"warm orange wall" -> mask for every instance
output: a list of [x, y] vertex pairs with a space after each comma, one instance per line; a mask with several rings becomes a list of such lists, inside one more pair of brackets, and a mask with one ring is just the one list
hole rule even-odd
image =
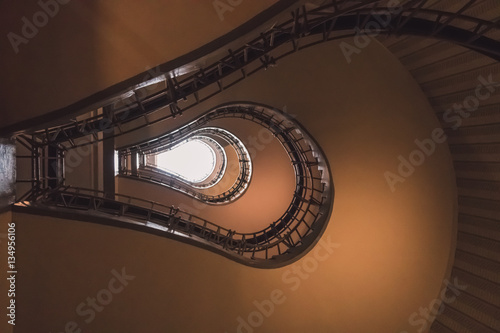
[[[440, 295], [454, 249], [456, 201], [456, 191], [453, 170], [447, 146], [443, 144], [403, 183], [397, 185], [393, 194], [384, 178], [384, 171], [396, 172], [399, 155], [408, 156], [416, 147], [414, 140], [428, 138], [438, 124], [424, 95], [408, 73], [387, 50], [373, 42], [348, 66], [337, 44], [333, 43], [307, 49], [282, 60], [277, 67], [259, 73], [202, 106], [205, 110], [225, 101], [248, 100], [288, 109], [309, 130], [323, 148], [331, 164], [336, 192], [334, 211], [329, 225], [322, 239], [339, 245], [329, 256], [320, 246], [291, 266], [273, 270], [259, 270], [239, 265], [212, 253], [167, 239], [126, 230], [77, 222], [15, 214], [22, 242], [19, 246], [19, 258], [25, 264], [19, 283], [23, 308], [19, 315], [19, 332], [45, 331], [60, 332], [68, 321], [74, 320], [87, 332], [237, 332], [238, 316], [246, 317], [257, 309], [252, 302], [267, 300], [273, 291], [280, 290], [286, 298], [255, 332], [401, 332], [416, 332], [421, 326], [411, 326], [408, 318]], [[108, 285], [112, 269], [122, 269], [136, 278], [88, 325], [74, 312], [78, 304]], [[311, 272], [304, 274], [303, 266]]]
[[[221, 226], [229, 229], [247, 233], [260, 231], [268, 227], [271, 222], [278, 220], [290, 205], [291, 197], [295, 189], [295, 176], [289, 158], [278, 140], [261, 132], [268, 131], [256, 123], [234, 118], [216, 120], [206, 125], [223, 128], [237, 135], [245, 144], [252, 155], [252, 176], [250, 184], [245, 193], [235, 201], [230, 204], [218, 205], [207, 205], [185, 195], [161, 186], [152, 186], [143, 182], [118, 177], [116, 181], [118, 193], [133, 196], [140, 192], [142, 198], [164, 204], [168, 206], [174, 203], [187, 212], [217, 223]], [[235, 174], [234, 167], [239, 168], [238, 164], [229, 164], [226, 172]], [[254, 144], [251, 137], [256, 138], [258, 143]], [[263, 142], [257, 138], [263, 138]]]
[[[32, 24], [34, 14], [43, 25], [43, 12], [37, 0], [12, 2], [3, 1], [0, 5], [3, 15], [0, 21], [0, 46], [2, 60], [0, 64], [0, 83], [1, 127], [67, 106], [112, 85], [153, 68], [153, 77], [155, 66], [185, 54], [227, 33], [253, 17], [277, 1], [271, 0], [233, 1], [232, 11], [225, 11], [220, 20], [212, 0], [170, 0], [126, 1], [110, 0], [102, 1], [64, 0], [68, 4], [59, 5], [59, 10], [45, 25], [40, 27], [19, 46], [17, 54], [7, 36], [11, 32], [23, 38], [23, 16]], [[43, 4], [54, 0], [42, 0]]]

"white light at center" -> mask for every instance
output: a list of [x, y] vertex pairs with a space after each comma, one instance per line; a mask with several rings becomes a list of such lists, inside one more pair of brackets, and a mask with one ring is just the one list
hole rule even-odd
[[195, 139], [182, 143], [168, 151], [161, 153], [156, 156], [156, 163], [158, 167], [168, 172], [176, 175], [190, 182], [194, 183], [201, 182], [211, 175], [214, 170], [216, 162], [216, 157], [212, 148], [201, 140]]

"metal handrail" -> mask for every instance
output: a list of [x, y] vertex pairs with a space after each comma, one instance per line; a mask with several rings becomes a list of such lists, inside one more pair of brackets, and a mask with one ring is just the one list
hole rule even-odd
[[[142, 99], [135, 98], [122, 107], [114, 108], [108, 113], [95, 116], [76, 122], [55, 127], [47, 131], [36, 131], [40, 144], [66, 141], [76, 136], [87, 135], [103, 130], [99, 125], [102, 119], [108, 117], [113, 126], [144, 117], [149, 113], [170, 105], [174, 111], [170, 113], [126, 130], [119, 129], [113, 136], [123, 135], [163, 120], [171, 118], [208, 99], [253, 74], [272, 65], [280, 59], [299, 50], [324, 42], [355, 35], [351, 33], [331, 35], [333, 31], [358, 29], [368, 34], [374, 33], [420, 35], [451, 41], [486, 54], [496, 59], [500, 59], [500, 43], [485, 36], [487, 32], [500, 30], [499, 22], [492, 22], [463, 14], [466, 7], [456, 13], [423, 8], [420, 0], [411, 0], [402, 5], [402, 11], [394, 15], [394, 7], [378, 6], [382, 0], [356, 2], [349, 0], [341, 0], [313, 9], [299, 8], [292, 12], [292, 18], [262, 33], [258, 37], [235, 50], [230, 50], [227, 55], [196, 73], [181, 80], [167, 80], [167, 88], [149, 95]], [[373, 16], [381, 13], [389, 14], [391, 21], [386, 25], [374, 30], [370, 29], [364, 31], [365, 25]], [[212, 85], [218, 85], [220, 89], [200, 99], [197, 92]], [[235, 77], [230, 83], [224, 84], [222, 80], [237, 72], [241, 72], [241, 77]], [[195, 102], [181, 108], [176, 101], [189, 99]], [[461, 28], [456, 23], [463, 22], [471, 26], [467, 29]], [[252, 63], [260, 60], [261, 64], [249, 69]], [[277, 52], [278, 46], [288, 46], [284, 51]], [[421, 13], [425, 18], [415, 16]], [[301, 46], [297, 45], [300, 38]]]
[[247, 233], [243, 233], [226, 228], [175, 207], [152, 201], [116, 193], [112, 197], [103, 191], [91, 189], [73, 188], [68, 186], [48, 190], [23, 206], [45, 208], [55, 207], [59, 210], [68, 210], [76, 214], [103, 216], [123, 222], [122, 227], [131, 221], [135, 224], [139, 223], [146, 231], [158, 233], [161, 228], [163, 236], [170, 237], [184, 236], [195, 245], [204, 247], [244, 264], [264, 268], [278, 267], [292, 262], [307, 252], [316, 242], [328, 223], [333, 203], [333, 186], [327, 161], [319, 146], [301, 125], [295, 120], [281, 111], [260, 105], [245, 103], [237, 103], [220, 106], [200, 116], [207, 122], [222, 117], [237, 117], [258, 123], [272, 132], [287, 152], [295, 172], [296, 186], [291, 202], [281, 217], [262, 230]]
[[[252, 172], [252, 165], [249, 153], [241, 141], [231, 133], [222, 129], [210, 127], [202, 127], [212, 120], [202, 116], [190, 123], [156, 138], [139, 143], [120, 148], [118, 151], [120, 158], [123, 159], [128, 155], [137, 153], [142, 154], [163, 149], [167, 150], [181, 142], [201, 133], [208, 134], [215, 134], [221, 137], [230, 144], [235, 151], [240, 165], [239, 172], [233, 185], [227, 190], [216, 195], [208, 195], [201, 192], [200, 188], [189, 184], [165, 173], [156, 172], [148, 173], [144, 173], [142, 169], [138, 168], [137, 172], [127, 169], [122, 169], [118, 172], [121, 176], [134, 178], [139, 180], [148, 181], [156, 184], [163, 185], [188, 195], [198, 200], [211, 204], [223, 204], [228, 203], [237, 199], [243, 194], [251, 180]], [[223, 176], [221, 172], [213, 182], [220, 180]], [[187, 127], [191, 131], [186, 131]]]

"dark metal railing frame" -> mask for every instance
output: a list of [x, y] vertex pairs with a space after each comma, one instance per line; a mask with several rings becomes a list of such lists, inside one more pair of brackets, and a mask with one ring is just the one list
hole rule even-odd
[[[230, 87], [258, 71], [274, 66], [281, 58], [298, 51], [325, 42], [353, 36], [359, 33], [372, 34], [425, 36], [452, 42], [482, 53], [500, 61], [500, 42], [487, 37], [487, 33], [500, 30], [500, 23], [475, 18], [464, 14], [475, 3], [471, 0], [455, 12], [448, 12], [424, 8], [425, 0], [409, 0], [399, 8], [379, 6], [380, 0], [357, 2], [346, 0], [339, 0], [315, 9], [308, 9], [304, 6], [292, 11], [290, 19], [262, 33], [258, 37], [235, 50], [228, 50], [228, 54], [217, 61], [182, 79], [166, 75], [166, 88], [142, 98], [133, 93], [124, 107], [111, 107], [105, 112], [96, 116], [55, 127], [35, 133], [36, 141], [40, 145], [58, 142], [71, 142], [71, 148], [79, 146], [73, 142], [75, 137], [93, 135], [93, 142], [103, 140], [96, 137], [97, 132], [111, 128], [115, 129], [114, 136], [123, 135], [166, 119], [173, 118]], [[148, 114], [166, 106], [170, 112], [153, 120], [148, 118]], [[376, 28], [369, 24], [384, 15], [390, 19], [387, 23]], [[130, 129], [122, 129], [122, 125], [138, 119], [143, 121]], [[234, 77], [235, 73], [240, 73], [240, 77]], [[204, 91], [213, 89], [203, 95]], [[335, 34], [338, 30], [344, 32]], [[228, 83], [229, 77], [233, 77]]]
[[324, 231], [329, 220], [333, 205], [333, 184], [326, 158], [315, 141], [301, 125], [283, 112], [266, 106], [247, 103], [235, 103], [221, 106], [201, 116], [208, 121], [220, 118], [236, 117], [250, 120], [267, 128], [274, 134], [287, 152], [295, 172], [297, 184], [290, 205], [280, 218], [264, 229], [253, 233], [242, 233], [219, 226], [211, 222], [171, 206], [115, 193], [113, 199], [106, 193], [97, 190], [74, 188], [60, 184], [56, 187], [34, 192], [18, 201], [16, 206], [49, 211], [56, 209], [58, 213], [67, 212], [75, 219], [91, 216], [105, 218], [122, 227], [141, 226], [143, 231], [181, 240], [212, 251], [249, 266], [261, 268], [273, 268], [286, 265], [300, 258], [312, 248]]
[[[251, 181], [252, 169], [252, 164], [250, 155], [242, 142], [233, 134], [223, 129], [211, 127], [203, 127], [211, 120], [201, 119], [200, 118], [176, 129], [159, 136], [159, 137], [123, 147], [118, 149], [119, 157], [123, 164], [127, 156], [132, 154], [145, 155], [150, 153], [168, 149], [189, 138], [203, 134], [208, 134], [218, 136], [227, 142], [235, 150], [239, 164], [239, 173], [231, 187], [223, 192], [216, 195], [210, 195], [204, 194], [197, 186], [192, 186], [165, 173], [155, 172], [149, 173], [144, 171], [145, 168], [139, 168], [135, 172], [131, 168], [121, 169], [119, 175], [123, 177], [127, 177], [166, 186], [209, 204], [226, 204], [239, 198], [245, 191]], [[212, 183], [218, 182], [223, 175], [221, 174], [214, 178]]]
[[[394, 15], [394, 8], [380, 6], [380, 0], [358, 2], [347, 0], [339, 0], [318, 8], [309, 10], [304, 6], [292, 11], [290, 19], [262, 33], [256, 38], [235, 50], [227, 50], [228, 54], [217, 61], [182, 79], [168, 74], [166, 78], [167, 88], [153, 93], [145, 97], [128, 100], [123, 107], [110, 107], [100, 115], [35, 132], [31, 139], [33, 145], [37, 147], [54, 144], [70, 144], [62, 150], [78, 147], [74, 140], [79, 137], [91, 135], [94, 143], [101, 140], [96, 133], [112, 128], [114, 132], [110, 138], [135, 131], [163, 120], [175, 117], [261, 70], [275, 66], [278, 60], [300, 50], [325, 42], [353, 36], [360, 34], [413, 35], [445, 40], [484, 54], [496, 60], [500, 60], [500, 42], [488, 37], [488, 33], [500, 31], [499, 23], [464, 15], [476, 2], [470, 0], [454, 13], [424, 8], [426, 0], [410, 0], [404, 3], [399, 12]], [[254, 254], [264, 252], [268, 261], [269, 236], [275, 236], [277, 232], [287, 231], [278, 243], [293, 246], [284, 251], [278, 246], [278, 256], [285, 256], [296, 248], [303, 248], [307, 235], [301, 239], [302, 245], [294, 246], [294, 239], [288, 239], [294, 235], [303, 236], [294, 225], [287, 225], [282, 222], [300, 213], [309, 212], [316, 217], [326, 214], [312, 212], [311, 206], [325, 208], [323, 196], [316, 194], [324, 192], [314, 187], [319, 178], [322, 185], [327, 184], [320, 174], [307, 174], [314, 166], [328, 171], [328, 167], [304, 158], [306, 149], [299, 153], [297, 142], [282, 137], [284, 146], [292, 160], [298, 184], [287, 214], [270, 226], [268, 232], [252, 235], [253, 245], [252, 250]], [[391, 19], [379, 28], [368, 27], [367, 23], [377, 20], [383, 14]], [[149, 119], [148, 114], [166, 107], [171, 111], [153, 120]], [[121, 129], [124, 124], [133, 124], [129, 129]], [[330, 188], [333, 196], [333, 185], [330, 178]], [[245, 244], [252, 244], [245, 236]], [[107, 123], [108, 128], [103, 128], [102, 123]], [[266, 124], [266, 119], [261, 119], [262, 124]], [[262, 248], [256, 245], [264, 242]], [[239, 252], [248, 253], [240, 248]]]

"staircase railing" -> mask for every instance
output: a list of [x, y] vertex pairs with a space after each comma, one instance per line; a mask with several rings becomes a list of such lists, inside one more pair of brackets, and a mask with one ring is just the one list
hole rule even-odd
[[[111, 195], [102, 191], [64, 186], [49, 189], [17, 204], [31, 209], [52, 210], [69, 213], [76, 219], [83, 216], [107, 219], [114, 222], [109, 224], [124, 227], [139, 226], [145, 231], [184, 241], [223, 255], [233, 260], [253, 267], [268, 268], [283, 266], [296, 260], [306, 253], [319, 239], [329, 220], [333, 205], [333, 185], [327, 160], [320, 147], [302, 126], [294, 119], [281, 111], [265, 106], [247, 103], [236, 103], [221, 106], [210, 111], [200, 117], [205, 124], [214, 119], [236, 117], [257, 123], [272, 132], [288, 154], [295, 173], [295, 189], [288, 207], [279, 219], [270, 222], [267, 228], [253, 232], [244, 233], [228, 229], [202, 218], [172, 206], [116, 193]], [[146, 141], [134, 146], [147, 145]]]

